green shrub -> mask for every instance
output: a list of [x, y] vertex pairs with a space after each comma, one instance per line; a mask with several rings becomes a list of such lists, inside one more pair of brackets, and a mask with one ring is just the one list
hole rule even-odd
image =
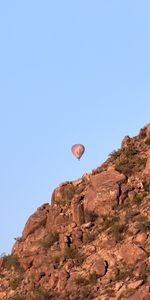
[[136, 226], [136, 227], [139, 231], [146, 232], [150, 230], [150, 221], [146, 220], [147, 221], [137, 223]]
[[52, 296], [52, 294], [51, 294], [44, 289], [40, 287], [36, 287], [34, 290], [35, 300], [48, 300], [53, 299]]
[[96, 283], [98, 278], [99, 278], [99, 275], [95, 272], [91, 273], [90, 273], [88, 280], [89, 280], [89, 283]]
[[138, 205], [140, 205], [143, 199], [143, 196], [139, 193], [140, 194], [136, 194], [133, 199], [133, 202]]
[[109, 232], [112, 236], [113, 234], [113, 236], [116, 240], [117, 242], [121, 241], [123, 237], [122, 235], [125, 230], [126, 226], [125, 228], [125, 225], [115, 224], [110, 228]]
[[93, 241], [94, 239], [95, 241], [96, 236], [94, 232], [85, 232], [83, 236], [83, 243], [86, 244], [87, 244]]
[[84, 261], [84, 257], [81, 255], [80, 254], [77, 249], [78, 248], [75, 248], [72, 244], [70, 247], [66, 247], [64, 250], [64, 252], [63, 256], [65, 260], [70, 259], [70, 258], [73, 259], [76, 266], [80, 266], [83, 262]]
[[16, 270], [21, 271], [22, 269], [18, 260], [18, 257], [17, 256], [12, 254], [12, 255], [5, 256], [3, 259], [4, 259], [3, 262], [3, 267], [7, 269], [11, 269], [13, 266]]
[[115, 224], [117, 223], [115, 222], [119, 222], [119, 217], [118, 216], [108, 215], [109, 216], [105, 216], [104, 219], [104, 226], [103, 224], [104, 228], [104, 229], [108, 229], [109, 228]]
[[117, 149], [119, 150], [113, 150], [109, 155], [110, 159], [112, 160], [116, 160], [121, 154], [122, 153], [122, 149]]
[[72, 258], [72, 259], [76, 257], [77, 253], [77, 249], [72, 245], [70, 247], [66, 247], [64, 250], [64, 259], [66, 259], [66, 260], [70, 258]]
[[93, 297], [91, 293], [91, 290], [86, 286], [82, 286], [80, 290], [80, 298], [78, 299], [83, 300], [85, 300], [87, 297], [88, 300], [93, 299]]
[[57, 256], [52, 256], [51, 259], [55, 269], [57, 269], [59, 267], [60, 263], [61, 257], [56, 255]]
[[55, 202], [57, 205], [61, 205], [62, 204], [62, 200], [61, 197], [57, 197], [55, 200]]
[[148, 145], [150, 145], [150, 139], [148, 139], [144, 142]]
[[91, 211], [89, 211], [86, 209], [85, 208], [84, 215], [86, 222], [95, 222], [98, 217], [98, 216], [95, 212]]
[[77, 277], [76, 276], [74, 280], [77, 285], [87, 285], [89, 282], [86, 278], [79, 275]]
[[122, 153], [118, 159], [116, 161], [115, 168], [118, 172], [122, 173], [127, 176], [129, 176], [135, 172], [141, 171], [145, 166], [146, 162], [147, 159], [143, 157], [140, 157], [139, 152], [134, 146], [131, 145], [126, 148], [122, 149]]
[[10, 285], [13, 290], [14, 290], [19, 286], [20, 286], [21, 283], [23, 278], [21, 277], [15, 277], [17, 278], [13, 278], [10, 282]]
[[40, 241], [40, 245], [44, 248], [47, 249], [53, 245], [53, 244], [59, 240], [59, 236], [58, 232], [51, 232], [53, 233], [49, 233], [45, 238]]
[[61, 189], [62, 201], [64, 203], [70, 203], [70, 202], [72, 199], [76, 191], [76, 187], [72, 184], [69, 184], [67, 185], [61, 188], [63, 189]]
[[124, 281], [128, 276], [132, 277], [132, 272], [133, 270], [126, 266], [125, 266], [121, 269], [116, 269], [116, 271], [114, 281]]

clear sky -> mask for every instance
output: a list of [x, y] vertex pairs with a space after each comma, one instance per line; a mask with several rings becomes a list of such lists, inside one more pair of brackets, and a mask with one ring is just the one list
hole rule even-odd
[[[62, 0], [31, 0], [8, 0], [0, 2], [0, 253], [4, 252], [9, 253], [14, 242], [14, 238], [20, 236], [28, 217], [41, 205], [46, 202], [50, 202], [52, 191], [60, 182], [77, 179], [102, 163], [111, 151], [118, 148], [123, 137], [127, 134], [133, 136], [137, 134], [140, 128], [150, 121], [150, 0], [131, 0], [104, 0]], [[83, 143], [86, 148], [85, 154], [79, 163], [72, 155], [70, 149], [73, 143]]]

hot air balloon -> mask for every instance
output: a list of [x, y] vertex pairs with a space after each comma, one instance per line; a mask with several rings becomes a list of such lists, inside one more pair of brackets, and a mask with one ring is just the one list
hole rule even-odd
[[84, 145], [80, 144], [76, 144], [72, 146], [71, 150], [74, 156], [79, 160], [80, 160], [80, 159], [83, 154], [85, 150], [85, 149]]

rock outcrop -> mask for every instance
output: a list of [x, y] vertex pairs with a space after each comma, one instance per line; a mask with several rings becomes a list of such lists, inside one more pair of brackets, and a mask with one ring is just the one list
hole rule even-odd
[[46, 300], [50, 299], [65, 300], [82, 300], [86, 299], [105, 300], [126, 300], [150, 300], [150, 141], [150, 124], [140, 130], [140, 134], [132, 138], [127, 136], [122, 140], [121, 149], [112, 152], [104, 163], [89, 174], [85, 174], [77, 181], [63, 183], [54, 190], [50, 203], [43, 204], [28, 220], [21, 236], [14, 245], [11, 254], [0, 258], [0, 299], [7, 300]]

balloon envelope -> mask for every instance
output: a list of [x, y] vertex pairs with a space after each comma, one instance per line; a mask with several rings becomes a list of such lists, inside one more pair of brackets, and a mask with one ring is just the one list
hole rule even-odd
[[74, 156], [79, 160], [80, 160], [80, 159], [83, 154], [85, 150], [85, 149], [84, 145], [80, 144], [76, 144], [72, 146], [71, 150]]

